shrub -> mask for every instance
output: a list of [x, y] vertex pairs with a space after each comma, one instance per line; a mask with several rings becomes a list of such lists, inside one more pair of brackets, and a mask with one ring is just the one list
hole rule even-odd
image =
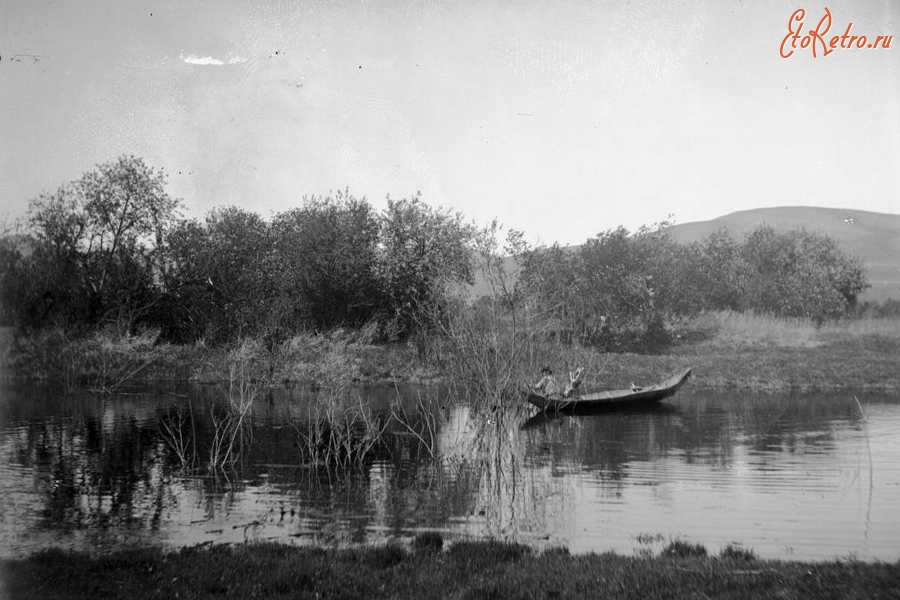
[[720, 551], [719, 557], [726, 560], [745, 561], [753, 561], [757, 559], [756, 553], [751, 549], [745, 548], [738, 544], [733, 543], [728, 545]]
[[707, 556], [707, 550], [702, 544], [693, 544], [680, 540], [674, 540], [661, 552], [662, 556], [666, 557], [683, 558], [696, 557], [698, 558]]

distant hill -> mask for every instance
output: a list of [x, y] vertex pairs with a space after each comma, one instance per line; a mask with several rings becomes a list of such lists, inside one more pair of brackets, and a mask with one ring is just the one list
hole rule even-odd
[[724, 227], [737, 240], [742, 240], [745, 235], [764, 223], [777, 231], [786, 231], [800, 228], [825, 234], [836, 240], [847, 252], [860, 258], [867, 269], [871, 287], [862, 296], [862, 300], [881, 301], [887, 298], [900, 299], [900, 215], [862, 211], [858, 210], [809, 207], [774, 207], [735, 212], [709, 221], [693, 222], [672, 226], [669, 231], [675, 240], [684, 243], [698, 241]]

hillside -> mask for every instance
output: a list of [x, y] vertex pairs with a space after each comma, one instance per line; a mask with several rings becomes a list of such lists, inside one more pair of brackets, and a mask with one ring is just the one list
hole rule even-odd
[[777, 207], [735, 212], [709, 221], [687, 223], [673, 226], [670, 231], [676, 241], [687, 243], [701, 240], [718, 229], [725, 228], [738, 240], [758, 226], [767, 224], [779, 232], [800, 228], [825, 234], [837, 240], [848, 253], [858, 256], [866, 266], [872, 287], [863, 294], [862, 300], [880, 301], [890, 297], [900, 299], [900, 215], [853, 210], [810, 207]]

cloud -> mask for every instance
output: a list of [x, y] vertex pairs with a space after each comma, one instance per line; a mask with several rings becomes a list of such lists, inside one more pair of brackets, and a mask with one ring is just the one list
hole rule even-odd
[[233, 56], [224, 61], [220, 59], [210, 56], [201, 57], [194, 54], [187, 54], [181, 53], [179, 56], [182, 61], [188, 64], [202, 66], [214, 66], [233, 65], [245, 63], [249, 59], [239, 56]]

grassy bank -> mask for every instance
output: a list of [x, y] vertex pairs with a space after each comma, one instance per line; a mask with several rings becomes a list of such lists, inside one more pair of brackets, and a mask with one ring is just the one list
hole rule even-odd
[[743, 313], [711, 313], [691, 320], [676, 330], [677, 339], [673, 345], [658, 355], [634, 354], [585, 356], [601, 383], [617, 384], [631, 380], [647, 383], [658, 379], [661, 373], [673, 372], [682, 367], [694, 367], [693, 385], [709, 388], [761, 391], [782, 391], [899, 390], [900, 384], [900, 319], [863, 319], [842, 321], [818, 326], [803, 319], [782, 319]]
[[610, 554], [572, 556], [563, 548], [536, 553], [526, 547], [494, 542], [464, 542], [439, 551], [428, 539], [409, 550], [397, 545], [347, 550], [305, 549], [275, 545], [251, 545], [185, 550], [169, 554], [153, 551], [129, 551], [98, 557], [49, 550], [22, 560], [2, 562], [5, 597], [12, 599], [41, 598], [128, 598], [135, 600], [162, 598], [626, 598], [649, 600], [664, 598], [896, 598], [900, 584], [900, 564], [872, 564], [850, 561], [820, 563], [758, 561], [743, 551], [727, 549], [718, 557], [707, 557], [699, 546], [673, 544], [658, 557], [627, 557]]
[[672, 354], [688, 364], [696, 362], [699, 380], [706, 386], [714, 388], [744, 388], [758, 390], [835, 390], [846, 389], [899, 390], [900, 383], [900, 319], [850, 319], [828, 323], [818, 326], [808, 320], [776, 318], [743, 313], [712, 313], [693, 319], [685, 333], [686, 342], [673, 347]]
[[220, 383], [228, 381], [236, 364], [240, 364], [254, 381], [271, 386], [299, 384], [395, 382], [427, 382], [436, 378], [437, 374], [417, 360], [415, 349], [406, 344], [372, 344], [363, 331], [338, 330], [322, 335], [302, 334], [276, 344], [256, 339], [247, 339], [231, 345], [209, 346], [202, 342], [183, 345], [159, 343], [153, 333], [136, 336], [114, 337], [100, 333], [80, 338], [70, 337], [57, 329], [30, 336], [12, 336], [8, 331], [0, 351], [4, 375], [35, 379], [63, 381], [71, 386], [113, 390], [124, 385], [164, 382]]
[[[542, 364], [551, 365], [559, 372], [583, 365], [586, 369], [585, 387], [623, 387], [633, 382], [647, 384], [686, 366], [694, 367], [694, 386], [712, 388], [762, 391], [869, 390], [900, 390], [900, 319], [853, 319], [817, 325], [807, 320], [722, 312], [705, 314], [672, 326], [673, 343], [658, 354], [610, 353], [574, 346], [563, 346], [548, 340], [532, 341], [517, 379], [526, 379], [529, 373], [536, 374]], [[73, 340], [56, 330], [16, 340], [6, 331], [0, 353], [6, 374], [42, 379], [62, 379], [74, 385], [108, 390], [127, 383], [149, 383], [167, 381], [209, 383], [227, 381], [236, 360], [249, 367], [253, 378], [269, 385], [310, 384], [339, 381], [351, 383], [438, 381], [442, 374], [432, 365], [424, 363], [413, 344], [374, 344], [364, 332], [340, 330], [320, 335], [299, 335], [275, 345], [259, 340], [245, 340], [229, 347], [209, 347], [202, 343], [187, 345], [158, 344], [152, 334], [116, 339], [101, 335]]]
[[[516, 370], [515, 382], [535, 377], [542, 365], [550, 365], [563, 380], [563, 372], [585, 367], [584, 388], [621, 388], [633, 383], [646, 385], [687, 367], [693, 367], [694, 375], [691, 386], [711, 389], [773, 392], [780, 391], [899, 390], [900, 383], [900, 319], [857, 319], [834, 322], [819, 326], [808, 320], [779, 318], [743, 313], [719, 312], [703, 314], [669, 326], [671, 342], [654, 353], [600, 352], [595, 349], [527, 340], [514, 359], [497, 360], [499, 371]], [[476, 356], [472, 370], [492, 361], [508, 344], [483, 341], [470, 331], [465, 332], [462, 356], [470, 353]]]

